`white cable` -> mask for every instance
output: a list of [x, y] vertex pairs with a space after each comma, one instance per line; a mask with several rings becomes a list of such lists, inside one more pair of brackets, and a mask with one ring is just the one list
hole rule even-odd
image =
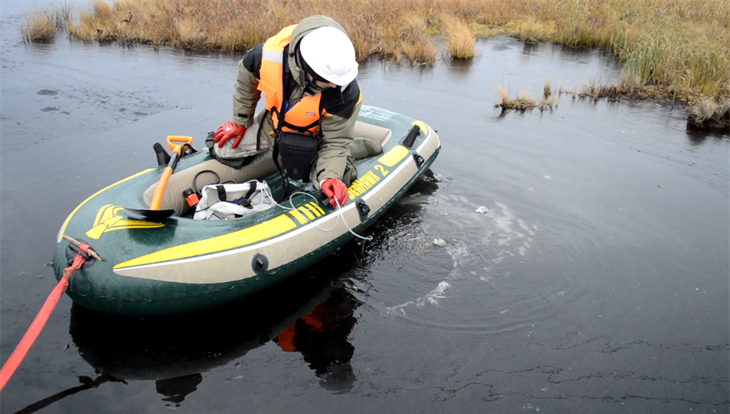
[[[350, 228], [343, 216], [343, 222], [351, 234], [360, 239], [367, 241], [370, 241], [374, 238], [371, 236], [364, 237], [357, 234]], [[337, 205], [337, 209], [339, 213], [341, 209], [339, 202], [339, 200], [335, 197], [333, 197]], [[339, 216], [338, 214], [338, 218], [339, 220]]]
[[[337, 227], [341, 214], [337, 214], [335, 223], [331, 229], [325, 229], [316, 224], [305, 215], [305, 219], [310, 223], [314, 224], [315, 227], [323, 231], [328, 232], [333, 230]], [[352, 230], [343, 217], [343, 222], [350, 233], [354, 236], [360, 239], [368, 241], [372, 240], [374, 238], [372, 236], [364, 237], [359, 235]], [[318, 200], [312, 195], [308, 193], [298, 191], [291, 194], [289, 198], [289, 203], [293, 206], [292, 198], [296, 195], [299, 194], [312, 198], [318, 206]], [[291, 208], [283, 206], [274, 200], [275, 205], [283, 209], [292, 211], [297, 211], [297, 208], [291, 207]], [[341, 209], [339, 202], [335, 197], [335, 202], [337, 206], [337, 212], [340, 213]]]

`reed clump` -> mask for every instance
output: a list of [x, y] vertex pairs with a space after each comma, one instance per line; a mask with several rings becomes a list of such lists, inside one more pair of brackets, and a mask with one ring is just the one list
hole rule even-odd
[[24, 15], [24, 23], [20, 28], [23, 39], [28, 42], [37, 42], [46, 41], [52, 38], [58, 29], [66, 26], [70, 20], [71, 12], [71, 7], [67, 5], [63, 5], [53, 8], [49, 8], [33, 11]]
[[428, 23], [424, 18], [415, 16], [407, 16], [404, 24], [398, 34], [399, 42], [395, 43], [392, 51], [390, 52], [398, 62], [402, 56], [406, 56], [412, 65], [423, 64], [432, 64], [436, 58], [436, 50], [433, 42], [429, 39], [428, 32]]
[[448, 42], [448, 49], [452, 58], [457, 59], [468, 59], [474, 57], [475, 53], [475, 41], [471, 29], [461, 20], [454, 17], [445, 17], [442, 23], [444, 27], [442, 31], [446, 33], [446, 37]]
[[500, 108], [503, 113], [513, 110], [523, 112], [536, 108], [540, 109], [541, 111], [548, 110], [552, 110], [556, 96], [554, 95], [544, 95], [539, 102], [532, 98], [525, 91], [520, 91], [515, 98], [511, 98], [508, 92], [501, 88], [496, 91], [502, 100], [494, 105], [495, 108]]
[[723, 128], [730, 124], [730, 98], [721, 103], [709, 98], [703, 98], [690, 107], [688, 111], [688, 125], [692, 128]]
[[93, 0], [88, 7], [78, 11], [78, 18], [67, 25], [70, 35], [82, 39], [106, 41], [139, 42], [178, 48], [217, 49], [232, 51], [245, 50], [274, 34], [282, 27], [313, 14], [326, 14], [341, 23], [352, 39], [359, 59], [375, 56], [399, 60], [405, 56], [411, 64], [428, 64], [435, 61], [436, 42], [446, 38], [450, 57], [467, 58], [474, 55], [473, 36], [509, 35], [531, 42], [551, 42], [572, 46], [602, 47], [609, 50], [621, 61], [630, 77], [637, 76], [647, 85], [653, 85], [668, 98], [692, 103], [704, 98], [723, 103], [730, 95], [730, 0], [604, 0], [600, 1], [582, 0], [397, 0], [164, 0]]
[[501, 88], [497, 91], [501, 98], [501, 102], [495, 104], [495, 107], [501, 108], [503, 110], [514, 110], [523, 111], [537, 107], [536, 101], [528, 96], [526, 92], [521, 91], [516, 98], [510, 98], [509, 93]]
[[545, 110], [549, 109], [552, 110], [554, 106], [557, 106], [557, 103], [555, 101], [557, 97], [557, 94], [553, 92], [550, 81], [546, 79], [543, 89], [543, 93], [542, 97], [538, 106], [541, 110]]
[[497, 93], [502, 100], [494, 105], [495, 108], [501, 108], [502, 115], [503, 114], [508, 111], [514, 110], [522, 112], [536, 108], [541, 111], [550, 110], [557, 106], [556, 100], [557, 94], [553, 92], [550, 81], [546, 79], [543, 91], [543, 93], [539, 101], [537, 101], [529, 96], [526, 92], [520, 91], [516, 98], [510, 98], [509, 93], [501, 88], [497, 89]]

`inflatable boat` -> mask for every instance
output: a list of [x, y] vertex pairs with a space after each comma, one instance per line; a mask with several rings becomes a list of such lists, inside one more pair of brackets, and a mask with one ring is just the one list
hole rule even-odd
[[[107, 313], [137, 317], [152, 317], [200, 311], [229, 303], [261, 291], [286, 279], [332, 253], [376, 221], [431, 165], [441, 149], [437, 132], [421, 121], [383, 109], [363, 105], [355, 127], [355, 136], [374, 140], [382, 144], [382, 152], [356, 161], [357, 177], [348, 188], [348, 200], [344, 206], [332, 208], [327, 197], [307, 183], [284, 181], [268, 150], [240, 169], [221, 164], [206, 150], [180, 157], [162, 193], [155, 194], [161, 178], [169, 168], [159, 162], [157, 167], [142, 171], [106, 187], [89, 197], [71, 212], [59, 230], [53, 263], [56, 278], [60, 279], [77, 254], [69, 239], [90, 245], [102, 260], [90, 258], [71, 276], [66, 293], [80, 306]], [[200, 189], [225, 183], [265, 183], [274, 199], [281, 200], [270, 208], [227, 220], [197, 220], [186, 198]], [[159, 208], [151, 209], [150, 205], [159, 195]]]

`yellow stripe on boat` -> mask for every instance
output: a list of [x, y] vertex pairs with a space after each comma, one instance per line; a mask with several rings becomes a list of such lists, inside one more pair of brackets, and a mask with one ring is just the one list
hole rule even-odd
[[413, 125], [417, 125], [423, 133], [425, 135], [429, 134], [428, 133], [428, 126], [424, 123], [421, 121], [417, 120], [410, 123]]
[[296, 228], [296, 224], [285, 215], [280, 215], [270, 220], [235, 232], [170, 248], [136, 258], [116, 265], [113, 269], [120, 269], [169, 261], [210, 254], [245, 246], [274, 237]]
[[304, 213], [310, 220], [314, 220], [315, 218], [314, 214], [311, 213], [307, 207], [303, 206], [302, 206], [298, 208], [298, 210]]
[[69, 215], [66, 219], [61, 228], [58, 235], [57, 239], [57, 243], [60, 243], [65, 232], [67, 226], [71, 219], [80, 208], [86, 203], [101, 193], [117, 185], [125, 182], [147, 173], [155, 169], [147, 169], [140, 172], [110, 185], [100, 190], [89, 197], [76, 207]]
[[[314, 210], [316, 215], [320, 216], [325, 214], [325, 212], [320, 206], [313, 202], [311, 202], [307, 204], [310, 205], [313, 212]], [[319, 212], [319, 214], [316, 213]]]
[[308, 220], [302, 214], [295, 210], [291, 210], [293, 211], [289, 211], [288, 215], [289, 214], [297, 220], [300, 224], [304, 224], [308, 222]]
[[392, 167], [395, 165], [408, 155], [409, 151], [408, 149], [400, 145], [393, 148], [385, 154], [378, 159], [380, 163], [388, 167]]
[[126, 229], [159, 228], [165, 225], [161, 223], [124, 219], [119, 213], [125, 208], [111, 204], [108, 204], [101, 207], [97, 213], [95, 220], [91, 229], [85, 233], [87, 237], [97, 240], [105, 233], [110, 231]]

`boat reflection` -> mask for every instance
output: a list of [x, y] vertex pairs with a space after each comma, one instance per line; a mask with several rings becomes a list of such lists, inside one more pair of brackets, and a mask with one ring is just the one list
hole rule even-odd
[[[354, 353], [354, 348], [347, 338], [356, 322], [354, 312], [362, 303], [350, 293], [344, 280], [313, 277], [313, 272], [306, 272], [291, 281], [242, 303], [205, 313], [173, 318], [140, 320], [115, 317], [87, 310], [79, 306], [72, 306], [70, 333], [81, 357], [102, 374], [119, 381], [154, 380], [157, 392], [163, 396], [163, 401], [179, 404], [191, 393], [195, 391], [203, 379], [202, 373], [227, 364], [246, 355], [249, 351], [273, 341], [285, 352], [300, 352], [324, 387], [350, 388], [355, 378], [348, 364]], [[335, 256], [332, 260], [346, 260]], [[352, 257], [345, 259], [352, 265]]]

